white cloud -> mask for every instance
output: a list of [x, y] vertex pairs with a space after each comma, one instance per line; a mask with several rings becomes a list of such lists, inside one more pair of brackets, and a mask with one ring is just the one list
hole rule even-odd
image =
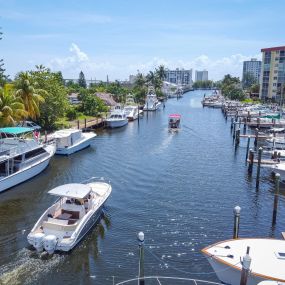
[[222, 79], [225, 74], [229, 74], [240, 77], [242, 73], [242, 69], [243, 61], [248, 60], [252, 58], [256, 58], [260, 59], [260, 54], [248, 56], [240, 54], [236, 54], [221, 58], [215, 59], [203, 54], [191, 60], [168, 60], [160, 57], [156, 57], [143, 61], [135, 57], [131, 58], [121, 57], [119, 58], [113, 57], [112, 61], [108, 60], [95, 60], [82, 51], [76, 43], [72, 43], [69, 49], [71, 55], [66, 57], [52, 59], [48, 65], [52, 70], [61, 70], [66, 78], [77, 78], [80, 71], [82, 70], [87, 78], [105, 79], [108, 73], [110, 79], [126, 79], [131, 74], [136, 74], [138, 70], [145, 74], [159, 66], [161, 64], [170, 69], [181, 68], [193, 70], [193, 81], [194, 79], [194, 71], [205, 69], [209, 71], [209, 79], [217, 80]]

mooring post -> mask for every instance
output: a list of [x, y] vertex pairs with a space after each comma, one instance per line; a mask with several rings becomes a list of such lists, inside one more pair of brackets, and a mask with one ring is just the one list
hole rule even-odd
[[257, 121], [257, 128], [261, 127], [260, 126], [260, 118], [258, 116]]
[[239, 231], [240, 217], [241, 208], [238, 206], [236, 206], [233, 211], [234, 213], [234, 226], [233, 235], [233, 239], [237, 239], [239, 235]]
[[246, 285], [247, 283], [248, 276], [250, 271], [251, 259], [251, 257], [249, 255], [250, 248], [248, 245], [247, 249], [246, 254], [243, 258], [242, 263], [242, 269], [241, 274], [240, 285]]
[[239, 117], [239, 129], [241, 126], [241, 117]]
[[280, 175], [281, 174], [277, 173], [275, 175], [275, 192], [274, 199], [273, 210], [272, 225], [275, 225], [276, 223], [277, 214], [278, 204], [279, 193], [280, 179]]
[[234, 120], [233, 131], [233, 139], [235, 139], [236, 131], [236, 123]]
[[139, 274], [138, 285], [143, 285], [145, 284], [144, 279], [144, 234], [143, 232], [139, 232], [137, 236], [139, 243]]
[[251, 174], [252, 174], [253, 166], [254, 157], [254, 153], [252, 149], [250, 149], [249, 152], [249, 158], [248, 173]]
[[138, 108], [138, 125], [139, 123], [140, 117], [140, 113], [139, 110], [140, 112], [139, 106], [139, 104], [137, 108]]
[[85, 117], [84, 122], [84, 127], [86, 131], [87, 125], [87, 119]]
[[246, 126], [247, 120], [244, 116], [243, 123], [244, 123], [243, 127], [244, 135], [246, 132]]
[[78, 119], [77, 122], [77, 128], [80, 129], [80, 123]]
[[273, 154], [272, 158], [275, 159], [279, 158], [278, 157], [278, 153], [276, 149], [275, 149], [273, 153]]
[[233, 124], [234, 120], [232, 116], [231, 118], [231, 132], [233, 129]]
[[240, 129], [237, 129], [236, 134], [236, 142], [235, 140], [236, 145], [239, 145], [240, 141]]
[[245, 161], [247, 162], [249, 150], [250, 142], [250, 136], [248, 136], [247, 144], [246, 157]]
[[258, 134], [259, 130], [257, 127], [255, 130], [255, 138], [254, 145], [256, 148], [258, 141]]
[[44, 133], [45, 137], [44, 142], [47, 143], [47, 133], [46, 129]]
[[257, 169], [256, 184], [256, 188], [260, 187], [259, 186], [260, 173], [261, 161], [262, 153], [263, 149], [261, 146], [258, 150], [258, 162]]

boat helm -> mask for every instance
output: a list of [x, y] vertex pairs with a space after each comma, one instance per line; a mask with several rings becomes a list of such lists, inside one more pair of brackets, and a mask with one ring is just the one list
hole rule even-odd
[[32, 244], [35, 249], [36, 249], [38, 253], [39, 252], [43, 251], [43, 246], [44, 248], [43, 244], [44, 242], [43, 240], [45, 236], [44, 233], [36, 233], [33, 238], [32, 240]]
[[44, 248], [48, 254], [53, 254], [56, 248], [57, 241], [57, 237], [54, 235], [48, 235], [46, 236], [45, 236], [43, 240], [44, 246]]

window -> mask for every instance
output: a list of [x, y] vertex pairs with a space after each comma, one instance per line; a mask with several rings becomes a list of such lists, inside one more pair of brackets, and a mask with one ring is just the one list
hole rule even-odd
[[46, 151], [42, 148], [39, 148], [35, 149], [26, 153], [25, 155], [25, 159], [29, 159], [33, 157], [35, 157], [41, 154], [46, 153]]
[[277, 80], [277, 77], [274, 77], [273, 80]]

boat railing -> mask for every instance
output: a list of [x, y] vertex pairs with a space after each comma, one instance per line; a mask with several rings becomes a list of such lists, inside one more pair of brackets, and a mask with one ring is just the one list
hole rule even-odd
[[168, 285], [170, 280], [171, 281], [172, 279], [172, 282], [176, 281], [175, 283], [179, 284], [178, 281], [185, 281], [190, 285], [198, 285], [207, 284], [216, 285], [220, 285], [223, 283], [220, 283], [204, 280], [195, 279], [179, 277], [175, 277], [159, 276], [145, 276], [142, 278], [134, 278], [116, 283], [114, 281], [113, 283], [114, 285], [133, 284], [134, 284], [134, 281], [145, 280], [149, 280], [156, 281], [158, 285], [159, 283], [160, 285], [164, 284], [163, 281], [166, 281]]

